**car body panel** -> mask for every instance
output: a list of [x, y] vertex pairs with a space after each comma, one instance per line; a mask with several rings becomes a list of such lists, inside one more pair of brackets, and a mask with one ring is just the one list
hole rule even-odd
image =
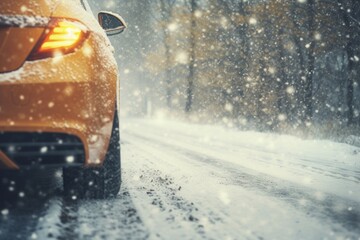
[[19, 0], [13, 1], [3, 0], [1, 1], [0, 2], [0, 14], [11, 15], [37, 16], [51, 16], [51, 14], [58, 4], [58, 0]]
[[[91, 33], [79, 49], [72, 53], [50, 58], [33, 61], [25, 61], [18, 70], [0, 74], [0, 132], [53, 132], [73, 134], [80, 138], [84, 146], [86, 157], [85, 166], [99, 166], [103, 163], [109, 142], [114, 114], [118, 86], [117, 67], [109, 41], [104, 32], [91, 14], [85, 11], [80, 4], [75, 4], [72, 0], [61, 1], [52, 10], [48, 6], [40, 9], [38, 13], [52, 13], [51, 17], [74, 18], [86, 25]], [[6, 165], [6, 158], [3, 153], [0, 157], [0, 167]], [[3, 1], [0, 6], [7, 5]], [[42, 18], [50, 15], [42, 14]], [[36, 31], [35, 27], [28, 29]], [[23, 3], [35, 1], [22, 1]], [[23, 41], [28, 41], [25, 36]]]
[[16, 70], [21, 67], [39, 39], [44, 32], [44, 28], [27, 28], [11, 27], [6, 28], [0, 28], [0, 39], [2, 39], [0, 46], [0, 59], [3, 59], [0, 63], [0, 73], [4, 72], [8, 72]]

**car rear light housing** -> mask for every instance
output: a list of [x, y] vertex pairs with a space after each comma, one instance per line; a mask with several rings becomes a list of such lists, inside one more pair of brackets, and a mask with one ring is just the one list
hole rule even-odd
[[78, 21], [72, 20], [70, 19], [52, 18], [49, 23], [42, 36], [29, 56], [27, 60], [36, 60], [51, 57], [60, 56], [64, 54], [72, 53], [82, 46], [83, 43], [89, 35], [89, 31], [85, 25]]

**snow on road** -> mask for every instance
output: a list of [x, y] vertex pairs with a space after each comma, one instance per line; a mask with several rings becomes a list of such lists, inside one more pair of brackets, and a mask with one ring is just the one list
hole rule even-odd
[[[149, 234], [138, 215], [126, 186], [123, 186], [116, 198], [105, 200], [75, 200], [63, 198], [60, 191], [52, 192], [50, 188], [46, 189], [48, 196], [44, 197], [28, 196], [25, 198], [15, 201], [11, 199], [4, 200], [0, 197], [0, 209], [6, 209], [8, 213], [0, 215], [0, 240], [49, 239], [67, 240], [86, 239], [109, 239], [113, 240], [124, 239], [148, 239]], [[45, 190], [44, 185], [42, 187], [44, 192]], [[53, 184], [53, 187], [57, 185]]]
[[[121, 119], [122, 177], [123, 181], [120, 193], [116, 198], [107, 200], [76, 200], [63, 198], [61, 190], [61, 172], [50, 172], [41, 170], [44, 174], [29, 172], [30, 176], [21, 177], [30, 187], [30, 192], [19, 192], [19, 200], [15, 201], [4, 195], [5, 191], [0, 191], [0, 240], [30, 239], [208, 239], [360, 239], [360, 149], [354, 146], [326, 141], [304, 140], [289, 136], [255, 132], [246, 132], [214, 126], [189, 124], [172, 121], [141, 119]], [[10, 182], [10, 186], [17, 194], [18, 182]], [[33, 187], [35, 183], [42, 185], [40, 192]]]
[[152, 239], [192, 239], [196, 238], [221, 239], [360, 239], [360, 149], [352, 146], [328, 141], [302, 140], [294, 137], [254, 132], [244, 132], [213, 126], [194, 125], [170, 121], [155, 120], [123, 119], [121, 126], [123, 143], [122, 147], [123, 167], [126, 172], [125, 182], [142, 219]]

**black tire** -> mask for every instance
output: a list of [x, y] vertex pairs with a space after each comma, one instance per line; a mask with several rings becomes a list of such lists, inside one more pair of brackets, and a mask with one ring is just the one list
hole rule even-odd
[[103, 199], [116, 196], [120, 190], [121, 182], [121, 164], [120, 145], [119, 122], [117, 111], [115, 113], [110, 142], [104, 163], [101, 167], [97, 168], [71, 167], [67, 167], [63, 168], [63, 184], [65, 196], [75, 199], [89, 198], [92, 199]]

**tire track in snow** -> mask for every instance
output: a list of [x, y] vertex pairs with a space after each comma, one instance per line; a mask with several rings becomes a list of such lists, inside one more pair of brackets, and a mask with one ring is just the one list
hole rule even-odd
[[67, 199], [60, 197], [53, 199], [53, 203], [44, 217], [38, 224], [36, 234], [41, 239], [45, 239], [50, 238], [62, 240], [73, 239], [112, 239], [117, 240], [126, 239], [148, 239], [148, 233], [134, 206], [130, 195], [126, 186], [122, 186], [120, 192], [116, 198], [104, 200], [77, 200]]
[[134, 145], [127, 142], [122, 142], [127, 146], [125, 155], [133, 161], [137, 161], [148, 162], [148, 164], [142, 165], [140, 169], [128, 167], [134, 169], [130, 173], [133, 177], [132, 186], [129, 190], [135, 196], [134, 200], [146, 225], [150, 228], [151, 235], [150, 239], [169, 239], [169, 237], [176, 239], [264, 239], [252, 231], [247, 230], [242, 233], [240, 229], [244, 229], [242, 225], [230, 220], [228, 215], [222, 212], [220, 208], [214, 208], [211, 206], [197, 204], [181, 195], [181, 186], [176, 183], [174, 179], [153, 165], [150, 159], [155, 159], [152, 152], [150, 152], [136, 144], [136, 153], [134, 150]]
[[[164, 222], [172, 229], [181, 229], [184, 224], [192, 227], [191, 233], [204, 239], [206, 238], [204, 227], [200, 221], [200, 217], [202, 214], [194, 203], [187, 200], [177, 194], [181, 187], [174, 184], [173, 179], [158, 170], [148, 168], [146, 169], [142, 169], [140, 179], [143, 183], [142, 186], [136, 187], [136, 191], [144, 193], [143, 199], [153, 206], [156, 212], [164, 217]], [[209, 216], [209, 219], [215, 218], [209, 221], [221, 221], [221, 217]], [[165, 240], [168, 237], [159, 233], [152, 233]], [[177, 237], [189, 238], [189, 232], [184, 235]], [[169, 234], [170, 237], [173, 234]]]
[[[33, 239], [56, 239], [60, 240], [79, 239], [137, 239], [148, 239], [149, 234], [138, 214], [127, 187], [126, 172], [123, 172], [124, 176], [124, 180], [120, 192], [116, 198], [105, 200], [74, 200], [63, 197], [61, 189], [62, 181], [53, 177], [53, 173], [41, 176], [40, 180], [33, 180], [27, 184], [28, 191], [24, 190], [24, 197], [19, 197], [18, 181], [20, 182], [21, 178], [15, 174], [10, 182], [4, 176], [0, 182], [4, 182], [1, 190], [0, 205], [0, 240]], [[33, 173], [30, 171], [30, 176], [22, 177], [27, 183]], [[14, 191], [8, 192], [9, 186], [15, 186]]]

